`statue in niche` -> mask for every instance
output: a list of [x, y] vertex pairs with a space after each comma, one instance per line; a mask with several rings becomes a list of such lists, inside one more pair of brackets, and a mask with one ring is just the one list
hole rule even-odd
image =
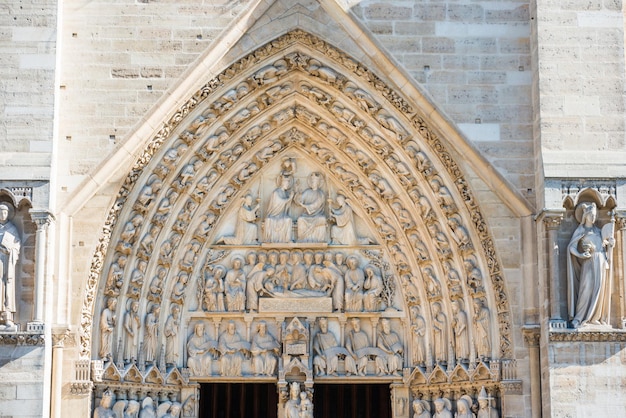
[[348, 312], [359, 312], [363, 310], [363, 288], [365, 281], [365, 273], [359, 266], [359, 261], [357, 257], [353, 256], [349, 256], [346, 260], [346, 264], [348, 268], [344, 275], [345, 281], [345, 310]]
[[184, 304], [185, 292], [187, 286], [188, 280], [189, 275], [185, 272], [180, 272], [177, 281], [172, 290], [171, 294], [170, 299], [172, 303], [182, 305]]
[[226, 271], [224, 267], [219, 265], [207, 267], [204, 272], [204, 280], [203, 298], [202, 302], [205, 310], [211, 312], [221, 312], [225, 311], [224, 296], [224, 278]]
[[454, 338], [455, 355], [458, 362], [469, 359], [470, 353], [468, 333], [468, 322], [466, 313], [462, 308], [458, 300], [453, 300], [451, 304], [453, 316], [452, 321], [452, 327]]
[[478, 400], [479, 409], [478, 411], [477, 418], [499, 418], [499, 414], [496, 408], [492, 407], [491, 404], [492, 398], [487, 394], [484, 387], [482, 387], [477, 400]]
[[290, 393], [289, 398], [285, 404], [285, 414], [286, 418], [300, 418], [300, 386], [298, 382], [293, 382], [289, 385], [290, 389], [289, 391]]
[[610, 320], [609, 316], [611, 293], [611, 278], [612, 272], [610, 260], [615, 243], [614, 234], [614, 221], [608, 223], [601, 229], [596, 226], [597, 210], [595, 203], [589, 202], [583, 202], [578, 205], [575, 212], [576, 218], [580, 223], [574, 232], [568, 246], [567, 266], [568, 286], [568, 312], [574, 328], [578, 328], [583, 324], [600, 325], [608, 325]]
[[364, 270], [365, 276], [365, 280], [363, 288], [364, 290], [363, 300], [364, 310], [368, 312], [372, 312], [379, 311], [383, 308], [382, 303], [381, 295], [383, 291], [383, 281], [378, 268], [371, 264], [366, 266]]
[[131, 363], [135, 363], [137, 359], [138, 347], [138, 337], [141, 324], [141, 320], [138, 314], [139, 306], [139, 302], [136, 300], [131, 300], [129, 307], [124, 316], [123, 326], [125, 334], [124, 343], [124, 361]]
[[464, 260], [465, 267], [467, 274], [467, 283], [470, 288], [472, 293], [477, 294], [484, 293], [483, 278], [482, 273], [476, 265], [476, 262], [473, 258], [469, 257]]
[[179, 355], [179, 339], [180, 315], [181, 309], [179, 305], [172, 305], [170, 310], [171, 314], [166, 321], [163, 332], [166, 340], [165, 351], [165, 361], [167, 365], [177, 366]]
[[447, 363], [448, 359], [448, 325], [447, 318], [444, 312], [442, 312], [442, 305], [438, 302], [431, 304], [432, 308], [433, 329], [434, 337], [434, 353], [435, 361], [439, 363]]
[[391, 325], [389, 320], [384, 317], [381, 321], [381, 328], [378, 332], [377, 337], [378, 347], [385, 353], [386, 361], [382, 366], [386, 366], [385, 370], [379, 369], [379, 375], [384, 374], [399, 376], [403, 366], [403, 360], [402, 355], [404, 350], [398, 334], [391, 330]]
[[473, 404], [472, 398], [467, 395], [462, 395], [461, 398], [456, 401], [457, 411], [455, 418], [475, 418], [475, 416], [471, 409]]
[[490, 331], [491, 327], [490, 314], [489, 310], [485, 305], [483, 299], [478, 298], [473, 300], [474, 310], [474, 323], [476, 327], [475, 342], [476, 340], [476, 351], [478, 358], [482, 360], [490, 358], [491, 354]]
[[157, 304], [161, 302], [162, 287], [164, 279], [167, 274], [167, 270], [162, 266], [158, 266], [157, 271], [155, 276], [152, 280], [149, 287], [149, 293], [147, 299]]
[[153, 363], [156, 361], [156, 357], [158, 345], [158, 323], [160, 311], [159, 305], [154, 304], [149, 312], [146, 316], [144, 327], [145, 328], [144, 339], [145, 361], [148, 363]]
[[249, 280], [249, 277], [250, 273], [257, 264], [257, 259], [258, 259], [256, 251], [250, 251], [246, 253], [245, 257], [246, 263], [243, 267], [244, 272], [247, 280]]
[[265, 321], [260, 321], [257, 327], [257, 332], [252, 339], [250, 351], [251, 351], [252, 355], [254, 371], [255, 376], [263, 375], [268, 376], [274, 375], [278, 359], [278, 355], [280, 351], [280, 345], [272, 335], [267, 332], [267, 325]]
[[322, 174], [318, 172], [309, 173], [307, 180], [308, 187], [303, 191], [296, 194], [293, 199], [294, 203], [304, 209], [303, 214], [298, 218], [297, 223], [298, 242], [327, 242], [326, 224], [327, 222], [324, 212], [326, 200], [326, 195], [323, 190], [324, 180]]
[[383, 359], [384, 354], [378, 349], [370, 346], [369, 340], [366, 333], [362, 331], [359, 318], [352, 318], [350, 322], [352, 329], [347, 332], [345, 347], [348, 353], [345, 357], [346, 376], [354, 375], [365, 376], [367, 373], [367, 366], [369, 357], [374, 355], [378, 370], [384, 369], [385, 365]]
[[183, 416], [186, 417], [191, 417], [195, 416], [195, 413], [197, 404], [197, 400], [195, 394], [191, 394], [184, 403], [183, 406]]
[[451, 410], [451, 403], [449, 399], [445, 398], [438, 398], [434, 400], [435, 411], [432, 418], [453, 418]]
[[109, 297], [106, 302], [106, 308], [102, 311], [99, 324], [100, 326], [100, 347], [99, 354], [100, 358], [106, 361], [112, 360], [113, 336], [113, 332], [117, 322], [117, 318], [115, 312], [117, 304], [117, 298]]
[[106, 283], [105, 288], [105, 295], [114, 297], [119, 295], [121, 286], [123, 285], [123, 278], [124, 270], [127, 259], [127, 257], [123, 255], [119, 255], [115, 262], [111, 266], [108, 274]]
[[257, 244], [258, 240], [257, 213], [260, 206], [258, 197], [256, 201], [250, 192], [242, 198], [242, 202], [238, 212], [238, 218], [235, 228], [235, 232], [233, 236], [226, 236], [217, 241], [218, 244], [223, 243], [229, 245], [242, 245]]
[[160, 202], [153, 219], [155, 223], [162, 226], [169, 216], [171, 210], [174, 204], [178, 197], [178, 193], [174, 189], [170, 189]]
[[117, 418], [115, 412], [111, 408], [113, 405], [114, 396], [113, 392], [108, 388], [103, 394], [98, 407], [94, 409], [93, 418]]
[[232, 267], [226, 274], [224, 282], [225, 282], [225, 289], [226, 307], [229, 312], [243, 312], [245, 308], [245, 298], [246, 280], [245, 275], [242, 269], [243, 259], [236, 255], [232, 260]]
[[139, 418], [157, 418], [157, 412], [154, 403], [153, 399], [149, 396], [142, 401], [142, 408], [140, 413]]
[[243, 339], [236, 329], [236, 325], [234, 321], [229, 321], [227, 328], [220, 336], [218, 342], [218, 350], [221, 354], [220, 367], [220, 372], [222, 376], [241, 376], [242, 372], [242, 365], [244, 358], [250, 351], [250, 343], [249, 343]]
[[345, 356], [350, 354], [343, 347], [339, 347], [339, 344], [336, 338], [328, 329], [328, 322], [327, 318], [323, 317], [318, 319], [320, 331], [315, 335], [313, 343], [313, 363], [316, 376], [337, 376], [338, 359], [340, 355]]
[[412, 323], [411, 328], [413, 335], [413, 345], [415, 350], [414, 355], [414, 363], [420, 366], [424, 366], [426, 362], [426, 346], [425, 342], [426, 328], [426, 324], [424, 319], [420, 313], [420, 305], [415, 305], [410, 308], [411, 314], [411, 321]]
[[187, 362], [187, 367], [189, 367], [192, 376], [207, 376], [211, 374], [211, 366], [214, 354], [216, 353], [217, 347], [217, 343], [209, 338], [209, 337], [205, 332], [205, 323], [199, 322], [194, 325], [194, 332], [189, 338], [187, 344], [187, 351], [188, 355]]
[[290, 206], [294, 197], [293, 184], [293, 176], [278, 175], [277, 179], [278, 187], [272, 192], [266, 212], [266, 217], [264, 221], [263, 241], [270, 243], [287, 243], [292, 242], [292, 221], [289, 215]]
[[431, 418], [430, 410], [430, 406], [428, 402], [424, 400], [415, 399], [412, 404], [413, 414], [413, 418]]

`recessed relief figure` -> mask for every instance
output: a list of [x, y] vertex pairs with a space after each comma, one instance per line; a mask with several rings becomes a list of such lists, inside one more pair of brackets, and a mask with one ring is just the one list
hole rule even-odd
[[416, 399], [412, 403], [413, 414], [412, 418], [431, 418], [430, 410], [430, 406], [428, 402], [424, 400]]
[[383, 305], [381, 295], [383, 291], [383, 282], [378, 268], [371, 264], [366, 266], [364, 270], [365, 274], [365, 280], [363, 288], [364, 290], [363, 301], [364, 311], [373, 312], [383, 310]]
[[296, 194], [293, 200], [295, 204], [304, 210], [303, 214], [298, 218], [297, 223], [298, 242], [327, 242], [326, 225], [326, 217], [324, 212], [326, 201], [326, 195], [323, 189], [324, 183], [324, 178], [320, 172], [314, 172], [309, 174], [307, 181], [308, 187], [303, 191]]
[[448, 320], [444, 312], [442, 312], [442, 307], [440, 302], [434, 302], [432, 306], [433, 334], [434, 340], [434, 358], [437, 363], [447, 363], [448, 359]]
[[278, 355], [280, 351], [280, 345], [276, 340], [267, 330], [267, 325], [265, 321], [260, 321], [257, 327], [257, 332], [252, 339], [250, 350], [252, 354], [254, 373], [256, 376], [261, 375], [272, 376], [274, 374], [278, 360]]
[[259, 209], [259, 198], [255, 199], [249, 192], [242, 199], [241, 205], [238, 211], [238, 216], [235, 228], [235, 232], [233, 236], [226, 236], [217, 241], [218, 244], [222, 243], [230, 245], [241, 245], [258, 244], [258, 238], [257, 213]]
[[445, 398], [438, 398], [434, 400], [435, 411], [432, 418], [453, 418], [451, 410], [451, 403], [449, 399]]
[[243, 259], [240, 257], [234, 257], [232, 261], [232, 268], [227, 273], [224, 281], [226, 301], [226, 307], [229, 312], [242, 312], [245, 308], [245, 297], [246, 281], [245, 274], [242, 269]]
[[486, 307], [483, 299], [477, 298], [479, 299], [474, 299], [474, 322], [476, 329], [475, 339], [476, 343], [476, 351], [477, 355], [480, 360], [489, 359], [491, 356], [490, 327], [491, 329], [490, 313], [488, 308]]
[[166, 321], [163, 332], [166, 340], [165, 351], [165, 361], [167, 365], [177, 366], [179, 355], [179, 338], [180, 316], [181, 307], [177, 305], [171, 305], [171, 313]]
[[109, 297], [106, 303], [106, 307], [102, 312], [100, 318], [100, 347], [99, 354], [100, 358], [106, 361], [112, 360], [113, 336], [113, 332], [117, 322], [117, 318], [115, 312], [117, 304], [117, 298]]
[[205, 331], [205, 324], [201, 322], [195, 324], [194, 328], [194, 332], [189, 338], [187, 344], [187, 352], [188, 356], [187, 361], [187, 365], [190, 370], [192, 376], [211, 376], [211, 366], [214, 356], [217, 352], [217, 343], [209, 338]]
[[363, 288], [365, 281], [365, 273], [359, 266], [359, 261], [357, 257], [353, 256], [349, 256], [346, 260], [346, 264], [348, 268], [344, 275], [345, 281], [345, 310], [348, 312], [359, 312], [363, 310]]
[[131, 300], [129, 307], [124, 316], [123, 326], [125, 334], [124, 343], [124, 359], [126, 362], [133, 363], [137, 361], [138, 347], [138, 337], [141, 324], [141, 320], [138, 314], [139, 306], [139, 302], [135, 300]]
[[313, 363], [316, 376], [337, 376], [337, 372], [339, 356], [345, 356], [349, 354], [345, 348], [341, 347], [333, 333], [329, 332], [327, 318], [318, 318], [319, 332], [315, 335], [313, 343]]
[[219, 265], [207, 267], [204, 272], [204, 284], [202, 300], [201, 302], [204, 310], [211, 312], [221, 312], [225, 311], [224, 294], [225, 287], [224, 282], [224, 278], [226, 271], [224, 267]]
[[458, 362], [469, 359], [470, 354], [468, 332], [468, 324], [467, 315], [460, 305], [460, 301], [456, 300], [451, 302], [453, 316], [452, 321], [452, 327], [454, 335], [454, 339], [455, 355]]
[[277, 176], [277, 188], [271, 193], [266, 212], [263, 228], [263, 241], [270, 243], [285, 243], [292, 242], [292, 220], [289, 213], [292, 201], [294, 197], [293, 184], [293, 177], [282, 175]]
[[385, 318], [380, 321], [381, 327], [377, 336], [378, 346], [385, 354], [385, 362], [380, 365], [384, 366], [384, 369], [379, 366], [378, 371], [378, 375], [388, 374], [396, 376], [399, 376], [403, 366], [403, 359], [402, 357], [404, 350], [403, 346], [397, 333], [391, 330], [391, 325], [388, 319]]
[[218, 350], [221, 354], [220, 365], [220, 372], [222, 376], [241, 376], [244, 357], [248, 355], [250, 351], [250, 343], [243, 339], [236, 329], [236, 325], [234, 321], [230, 321], [227, 326], [227, 328], [220, 336], [218, 342]]
[[153, 305], [150, 311], [146, 316], [144, 327], [144, 341], [145, 361], [148, 363], [153, 363], [156, 361], [156, 357], [158, 345], [158, 323], [160, 311], [159, 305]]
[[610, 260], [615, 243], [614, 234], [614, 223], [610, 222], [601, 229], [596, 226], [597, 210], [595, 203], [583, 202], [578, 205], [575, 214], [580, 224], [574, 232], [568, 246], [567, 266], [568, 284], [568, 312], [574, 328], [578, 328], [583, 324], [600, 325], [608, 325], [611, 294], [610, 283], [611, 267]]
[[350, 322], [352, 330], [347, 331], [345, 347], [349, 354], [345, 358], [345, 367], [347, 376], [354, 375], [365, 376], [367, 373], [367, 366], [369, 357], [374, 356], [378, 370], [385, 369], [384, 354], [380, 349], [370, 346], [369, 339], [366, 333], [362, 330], [359, 318], [352, 318]]
[[488, 395], [484, 387], [482, 387], [478, 397], [479, 410], [478, 411], [477, 418], [499, 418], [498, 410], [491, 405], [492, 398]]

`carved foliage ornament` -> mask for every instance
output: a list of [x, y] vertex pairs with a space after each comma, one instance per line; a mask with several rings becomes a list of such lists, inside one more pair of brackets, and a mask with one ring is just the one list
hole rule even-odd
[[[413, 127], [428, 144], [453, 180], [473, 223], [473, 227], [481, 241], [496, 299], [501, 342], [500, 352], [504, 356], [510, 356], [510, 321], [504, 284], [492, 239], [489, 234], [485, 221], [459, 168], [434, 132], [429, 129], [423, 117], [415, 112], [405, 100], [366, 68], [346, 55], [313, 36], [300, 31], [294, 31], [278, 38], [235, 63], [216, 78], [210, 81], [179, 109], [150, 142], [129, 173], [107, 218], [100, 241], [95, 253], [87, 282], [85, 303], [82, 311], [80, 340], [82, 357], [88, 357], [91, 349], [91, 331], [95, 292], [109, 246], [112, 232], [128, 197], [144, 169], [166, 140], [172, 135], [179, 124], [201, 102], [236, 76], [270, 56], [295, 44], [300, 44], [311, 50], [332, 58], [337, 66], [347, 70], [352, 78], [358, 78], [385, 98], [400, 112], [412, 121]], [[367, 93], [356, 88], [346, 89], [363, 111], [373, 115], [378, 124], [399, 142], [407, 141], [409, 132], [389, 113], [380, 109]], [[367, 137], [374, 148], [380, 146], [378, 154], [385, 157], [388, 148], [377, 139], [375, 133], [360, 128], [365, 127], [358, 117], [340, 103], [335, 102], [327, 107], [337, 118]], [[347, 79], [333, 69], [309, 60], [307, 69], [311, 74], [315, 71], [318, 78], [334, 85], [344, 85]], [[247, 86], [240, 85], [237, 89], [214, 104], [215, 113], [207, 112], [197, 125], [208, 125], [217, 118], [217, 113], [229, 108], [229, 100], [237, 100], [238, 91], [244, 96]], [[394, 197], [393, 187], [385, 183], [384, 177], [374, 171], [369, 171], [370, 184], [383, 199], [388, 200]], [[253, 117], [261, 110], [250, 104], [226, 122], [225, 127], [229, 131], [239, 127], [239, 123]], [[456, 210], [447, 193], [436, 181], [431, 181], [432, 192], [438, 193], [438, 205], [444, 212]], [[406, 176], [410, 173], [397, 158], [389, 156], [385, 163], [395, 166], [394, 172], [407, 188], [413, 181]], [[277, 60], [266, 72], [257, 72], [255, 77], [262, 77], [264, 83], [280, 76], [287, 69]], [[245, 144], [243, 149], [234, 148], [220, 157], [223, 164], [232, 164], [245, 149]], [[174, 184], [174, 190], [182, 191], [186, 187], [186, 176], [194, 176], [195, 165], [191, 164], [188, 175], [181, 173]], [[235, 192], [223, 188], [224, 202], [215, 201], [214, 207], [218, 217]], [[393, 236], [386, 234], [387, 222], [383, 216], [375, 220], [383, 237], [388, 236], [387, 244], [393, 244]], [[436, 173], [428, 160], [422, 159], [419, 168], [423, 175], [430, 176]], [[186, 228], [185, 217], [191, 217], [195, 208], [193, 204], [188, 204], [189, 213], [180, 215], [180, 231]], [[305, 61], [296, 53], [290, 57], [290, 65], [295, 69]], [[296, 108], [288, 112], [298, 118], [308, 118], [309, 123], [315, 121]], [[271, 103], [273, 95], [280, 95], [280, 91], [275, 92], [268, 89], [265, 94], [266, 103]], [[319, 102], [330, 100], [323, 92], [312, 92]], [[326, 123], [325, 128], [339, 142], [346, 140], [330, 130]], [[440, 256], [446, 258], [445, 241], [442, 237]], [[190, 143], [195, 139], [180, 135], [184, 142], [180, 144], [184, 151], [185, 139]], [[128, 237], [128, 245], [137, 239], [130, 230]], [[146, 204], [152, 204], [150, 192], [146, 190]], [[223, 173], [227, 166], [217, 164], [216, 169]], [[394, 251], [402, 261], [402, 253], [399, 247]], [[344, 169], [343, 175], [349, 180], [351, 174]], [[362, 197], [367, 198], [367, 189], [362, 188]], [[213, 147], [218, 148], [221, 141], [218, 137]], [[264, 156], [259, 154], [258, 163], [263, 164]], [[208, 155], [213, 152], [212, 147], [206, 146]], [[242, 175], [240, 182], [246, 180], [246, 175]], [[156, 190], [160, 187], [159, 182], [155, 182]], [[196, 133], [200, 130], [199, 126], [193, 129]], [[299, 141], [297, 135], [290, 140]], [[320, 124], [317, 129], [324, 129]], [[438, 234], [434, 229], [431, 234]], [[164, 252], [165, 261], [168, 255]]]

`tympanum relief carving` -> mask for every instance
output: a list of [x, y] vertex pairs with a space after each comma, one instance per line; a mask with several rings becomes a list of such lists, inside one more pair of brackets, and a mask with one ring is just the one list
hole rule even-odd
[[[430, 374], [435, 366], [467, 365], [509, 353], [508, 308], [498, 261], [486, 226], [462, 174], [441, 143], [404, 99], [357, 62], [306, 34], [292, 33], [237, 63], [205, 86], [156, 137], [131, 173], [106, 224], [107, 237], [97, 251], [87, 292], [93, 292], [102, 265], [103, 292], [117, 301], [115, 316], [134, 316], [129, 329], [119, 320], [112, 335], [100, 333], [96, 352], [123, 347], [124, 366], [189, 369], [192, 379], [280, 376], [281, 370], [273, 362], [283, 348], [307, 346], [286, 358], [323, 378], [381, 376], [399, 379], [404, 367], [419, 367]], [[297, 343], [299, 336], [284, 334], [287, 318], [299, 317], [309, 336]], [[315, 341], [326, 334], [337, 343], [333, 355], [315, 349]], [[89, 352], [89, 331], [80, 334], [84, 352]], [[479, 333], [487, 339], [488, 348], [476, 347]], [[103, 302], [97, 302], [99, 317], [106, 317]], [[305, 53], [293, 44], [306, 44]], [[474, 301], [480, 301], [481, 309], [473, 309]]]

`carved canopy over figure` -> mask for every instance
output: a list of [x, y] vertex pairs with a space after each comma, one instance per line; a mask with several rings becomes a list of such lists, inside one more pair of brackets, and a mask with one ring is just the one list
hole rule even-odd
[[303, 214], [297, 219], [298, 242], [327, 242], [326, 229], [326, 218], [324, 211], [326, 200], [326, 193], [322, 190], [323, 182], [323, 175], [317, 171], [309, 174], [307, 181], [309, 187], [294, 197], [294, 202], [304, 210]]
[[610, 320], [609, 316], [611, 276], [610, 260], [615, 241], [613, 234], [614, 223], [609, 223], [600, 230], [595, 224], [597, 216], [597, 209], [595, 203], [582, 202], [576, 209], [576, 217], [580, 223], [573, 235], [568, 246], [567, 264], [568, 280], [568, 311], [573, 327], [577, 328], [587, 323], [597, 325], [607, 325]]
[[16, 286], [16, 265], [19, 258], [21, 246], [21, 241], [19, 232], [14, 224], [9, 219], [10, 209], [6, 203], [0, 203], [0, 309], [2, 313], [2, 319], [6, 326], [13, 327], [13, 317], [16, 310], [16, 296], [15, 292]]

